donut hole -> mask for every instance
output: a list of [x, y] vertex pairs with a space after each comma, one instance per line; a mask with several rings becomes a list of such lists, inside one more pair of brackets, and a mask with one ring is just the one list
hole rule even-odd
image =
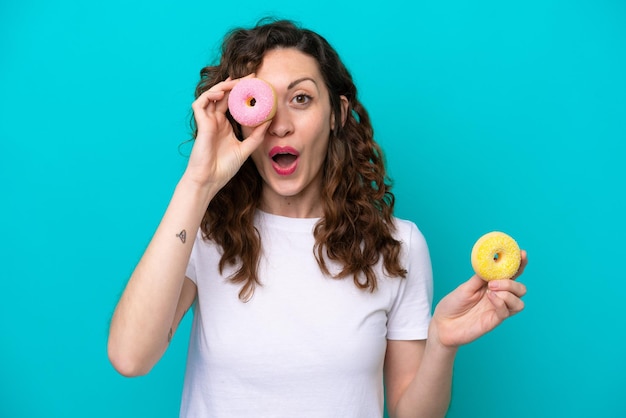
[[256, 99], [253, 97], [251, 97], [246, 100], [246, 105], [249, 107], [254, 107], [256, 103]]
[[497, 252], [493, 254], [493, 258], [494, 262], [496, 262], [500, 261], [501, 257], [501, 254], [498, 252]]

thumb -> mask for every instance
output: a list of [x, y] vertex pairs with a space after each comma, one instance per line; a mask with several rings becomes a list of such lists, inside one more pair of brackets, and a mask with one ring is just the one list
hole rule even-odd
[[469, 294], [473, 294], [477, 292], [482, 288], [485, 286], [486, 282], [483, 280], [477, 275], [473, 275], [470, 279], [461, 285], [462, 289]]
[[263, 141], [266, 132], [268, 128], [271, 123], [271, 120], [269, 120], [254, 128], [251, 134], [240, 143], [240, 145], [244, 158], [244, 160], [250, 156], [260, 145]]

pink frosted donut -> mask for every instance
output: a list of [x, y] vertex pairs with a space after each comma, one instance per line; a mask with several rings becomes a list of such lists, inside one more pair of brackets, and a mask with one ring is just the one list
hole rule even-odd
[[229, 94], [228, 105], [230, 113], [235, 120], [243, 126], [254, 127], [274, 117], [276, 110], [276, 98], [273, 88], [269, 83], [257, 78], [245, 78], [238, 82]]

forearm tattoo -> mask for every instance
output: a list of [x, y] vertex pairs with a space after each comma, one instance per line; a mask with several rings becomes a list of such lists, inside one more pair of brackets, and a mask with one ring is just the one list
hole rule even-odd
[[186, 243], [186, 231], [184, 228], [180, 233], [176, 234], [176, 238], [177, 236], [181, 241], [183, 244]]
[[[173, 327], [170, 327], [167, 338], [168, 345], [170, 343], [173, 337]], [[188, 310], [185, 310], [179, 322], [179, 325], [181, 320], [182, 322], [182, 318], [186, 315], [187, 311]]]

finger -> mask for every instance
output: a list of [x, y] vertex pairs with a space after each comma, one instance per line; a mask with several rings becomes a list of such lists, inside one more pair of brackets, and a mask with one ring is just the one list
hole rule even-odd
[[507, 316], [513, 315], [519, 313], [524, 309], [525, 305], [523, 301], [518, 297], [512, 293], [504, 291], [490, 291], [489, 293], [495, 295], [499, 299], [503, 301], [507, 311]]
[[525, 302], [519, 298], [513, 296], [513, 297], [508, 300], [510, 301], [505, 300], [505, 302], [512, 316], [524, 310], [525, 306]]
[[239, 81], [243, 79], [248, 78], [254, 77], [254, 73], [248, 75], [241, 78], [236, 79], [232, 79], [229, 77], [224, 81], [215, 85], [220, 87], [225, 92], [224, 99], [216, 103], [216, 111], [220, 112], [225, 114], [228, 109], [228, 97], [229, 93]]
[[241, 143], [242, 152], [245, 158], [249, 157], [254, 151], [263, 141], [266, 132], [268, 128], [271, 123], [271, 119], [254, 128], [250, 135]]
[[192, 104], [192, 108], [196, 122], [197, 124], [201, 125], [206, 119], [209, 113], [215, 112], [215, 102], [222, 99], [224, 96], [224, 91], [215, 91], [209, 90], [202, 93]]
[[476, 275], [474, 275], [467, 281], [462, 283], [457, 287], [453, 293], [461, 295], [463, 298], [480, 297], [481, 292], [484, 291], [485, 286], [486, 282]]
[[225, 114], [228, 109], [228, 93], [230, 92], [224, 92], [224, 96], [223, 100], [222, 100], [215, 102], [215, 111], [220, 113]]
[[465, 281], [464, 287], [465, 285], [467, 291], [473, 293], [478, 291], [485, 286], [486, 282], [477, 275], [475, 273], [466, 283]]
[[493, 280], [488, 283], [489, 289], [495, 291], [504, 291], [509, 292], [520, 298], [524, 296], [527, 290], [525, 285], [521, 282], [510, 280]]
[[214, 87], [219, 87], [223, 91], [224, 95], [223, 98], [215, 103], [216, 107], [215, 109], [217, 113], [218, 112], [225, 114], [228, 109], [228, 97], [229, 93], [239, 80], [238, 78], [234, 80], [229, 77], [224, 81], [218, 84]]
[[236, 80], [232, 80], [229, 76], [226, 80], [219, 82], [207, 90], [202, 93], [198, 97], [194, 103], [198, 109], [207, 109], [210, 104], [215, 103], [223, 99], [227, 91], [230, 91], [235, 84], [236, 84]]
[[[504, 295], [500, 295], [501, 292], [499, 292], [488, 290], [487, 293], [488, 298], [494, 307], [496, 316], [501, 320], [508, 318], [511, 314], [511, 313], [504, 299]], [[506, 293], [505, 291], [501, 293]]]
[[200, 109], [204, 109], [211, 103], [220, 100], [224, 97], [225, 92], [224, 90], [212, 88], [202, 93], [194, 102], [193, 105]]
[[523, 274], [525, 268], [528, 262], [527, 253], [524, 249], [520, 251], [521, 259], [520, 266], [517, 271], [515, 275], [511, 278], [513, 280], [517, 279], [521, 274]]

